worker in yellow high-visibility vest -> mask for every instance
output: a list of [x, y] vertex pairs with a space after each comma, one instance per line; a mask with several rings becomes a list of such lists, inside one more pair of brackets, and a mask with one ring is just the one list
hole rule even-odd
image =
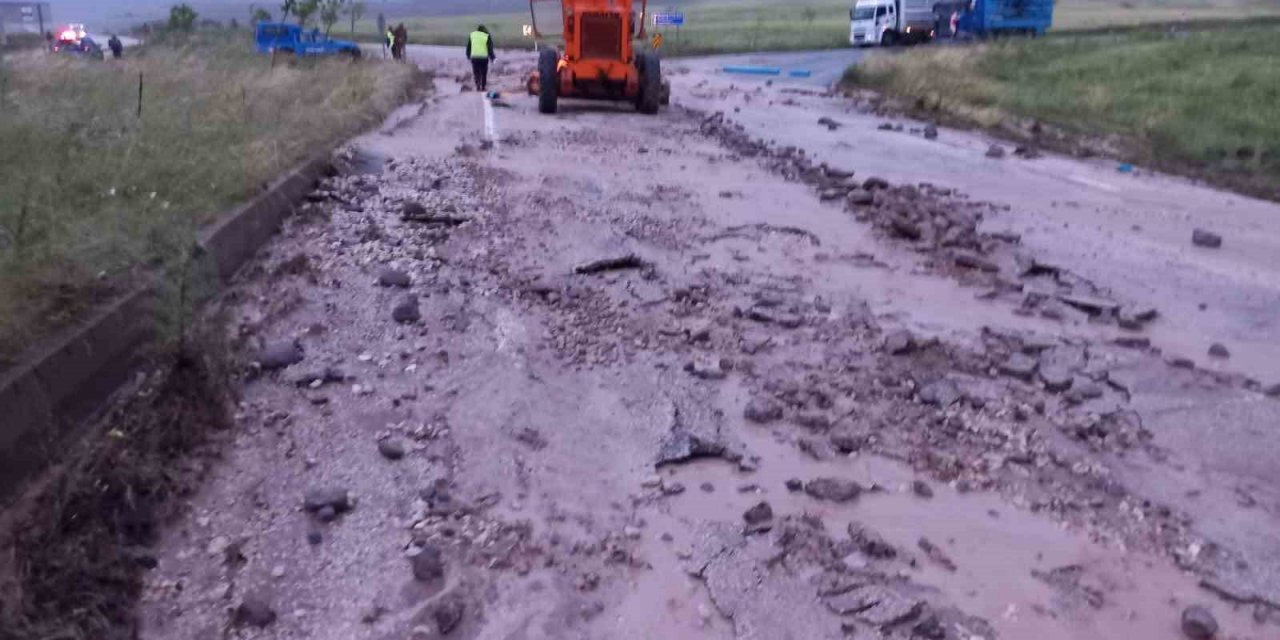
[[484, 25], [480, 25], [469, 36], [466, 49], [466, 53], [472, 64], [476, 88], [479, 91], [487, 91], [487, 77], [490, 62], [496, 59], [495, 48], [491, 35]]

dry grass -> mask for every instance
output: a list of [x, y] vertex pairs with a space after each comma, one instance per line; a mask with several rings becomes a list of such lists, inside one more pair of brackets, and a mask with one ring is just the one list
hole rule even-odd
[[[685, 13], [687, 24], [682, 29], [664, 28], [664, 55], [673, 56], [761, 51], [843, 48], [849, 46], [849, 10], [855, 1], [817, 0], [687, 0], [651, 3], [651, 10], [677, 6]], [[1227, 21], [1280, 16], [1280, 3], [1273, 0], [1059, 0], [1055, 12], [1053, 32], [1118, 28], [1185, 21]], [[500, 47], [529, 48], [532, 42], [522, 36], [522, 26], [530, 22], [528, 11], [485, 15], [424, 17], [403, 20], [409, 29], [411, 43], [463, 47], [467, 33], [481, 22], [489, 27]], [[538, 17], [540, 29], [548, 33], [559, 33], [557, 3], [544, 3]], [[359, 25], [358, 34], [375, 34], [372, 18]], [[377, 36], [365, 35], [362, 39], [377, 41]]]
[[[0, 65], [0, 252], [0, 363], [31, 342], [81, 316], [89, 306], [143, 276], [179, 264], [190, 248], [197, 227], [291, 166], [374, 123], [405, 99], [415, 73], [406, 66], [371, 62], [356, 64], [337, 60], [272, 65], [269, 58], [252, 54], [247, 34], [216, 34], [151, 45], [122, 62], [103, 62], [31, 54]], [[139, 73], [143, 79], [142, 117], [137, 117]]]
[[1006, 125], [1032, 118], [1082, 138], [1106, 137], [1117, 142], [1127, 159], [1170, 170], [1204, 176], [1226, 185], [1265, 197], [1280, 198], [1280, 65], [1280, 27], [1227, 28], [1182, 34], [1138, 33], [1010, 42], [976, 47], [923, 48], [892, 55], [877, 55], [849, 71], [847, 81], [904, 98], [922, 112], [987, 127]]

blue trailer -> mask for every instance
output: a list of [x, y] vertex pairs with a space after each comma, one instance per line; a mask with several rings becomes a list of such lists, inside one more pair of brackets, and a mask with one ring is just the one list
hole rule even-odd
[[958, 22], [958, 31], [980, 37], [987, 37], [1005, 35], [1018, 35], [1041, 36], [1049, 29], [1052, 23], [1054, 0], [973, 0], [967, 10], [961, 12]]
[[343, 40], [331, 39], [317, 29], [306, 32], [296, 25], [286, 23], [260, 22], [256, 24], [255, 37], [256, 48], [261, 53], [276, 53], [300, 56], [322, 56], [341, 55], [358, 59], [361, 55], [361, 50], [356, 43]]

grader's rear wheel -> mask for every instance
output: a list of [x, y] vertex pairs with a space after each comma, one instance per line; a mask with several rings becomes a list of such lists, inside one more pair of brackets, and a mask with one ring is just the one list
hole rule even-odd
[[559, 54], [553, 49], [542, 50], [539, 59], [539, 111], [544, 114], [555, 114], [557, 109], [559, 81], [558, 72]]

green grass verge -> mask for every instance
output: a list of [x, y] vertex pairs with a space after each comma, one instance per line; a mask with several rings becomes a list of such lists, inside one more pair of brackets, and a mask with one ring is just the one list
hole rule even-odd
[[[854, 1], [800, 0], [785, 2], [762, 0], [688, 0], [677, 4], [685, 14], [687, 25], [681, 29], [663, 28], [665, 55], [672, 57], [707, 54], [837, 48], [849, 47], [849, 10]], [[1249, 20], [1264, 17], [1280, 18], [1280, 3], [1269, 0], [1058, 0], [1053, 31], [1062, 32], [1181, 22]], [[466, 36], [477, 24], [486, 24], [501, 47], [528, 48], [532, 43], [522, 35], [522, 26], [531, 22], [528, 12], [481, 15], [413, 18], [402, 20], [410, 32], [410, 43], [463, 47]], [[540, 4], [539, 27], [544, 33], [559, 33], [559, 4], [551, 2]], [[373, 17], [357, 25], [356, 39], [379, 42]], [[651, 8], [666, 8], [668, 3], [651, 3]]]
[[[0, 262], [0, 365], [34, 340], [81, 317], [87, 308], [144, 277], [177, 269], [184, 273], [197, 227], [238, 201], [246, 199], [281, 172], [376, 122], [406, 97], [416, 73], [408, 66], [369, 62], [357, 64], [336, 60], [287, 64], [252, 53], [247, 32], [198, 35], [137, 50], [123, 61], [93, 61], [41, 54], [13, 57], [0, 65]], [[142, 116], [137, 115], [139, 75], [143, 78]]]
[[1106, 136], [1119, 142], [1122, 155], [1157, 167], [1206, 175], [1247, 191], [1280, 198], [1280, 64], [1280, 26], [1213, 30], [1176, 35], [1152, 33], [1015, 41], [972, 47], [933, 47], [873, 56], [847, 74], [845, 82], [907, 99], [907, 103], [934, 116], [1005, 129], [1016, 119], [1035, 119], [1071, 133], [1089, 137]]

